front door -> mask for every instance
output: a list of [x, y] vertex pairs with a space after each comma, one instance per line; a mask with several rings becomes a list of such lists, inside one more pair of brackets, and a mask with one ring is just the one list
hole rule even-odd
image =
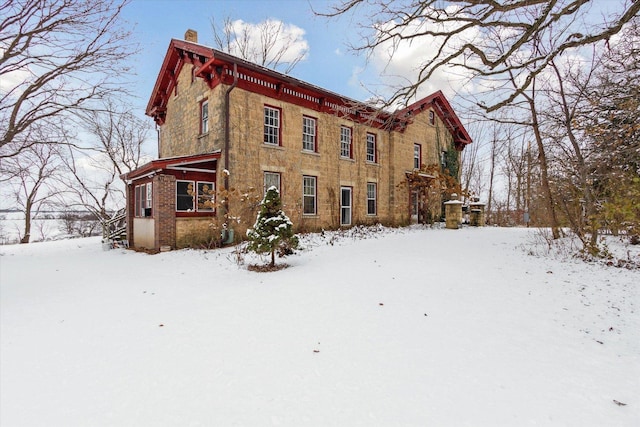
[[341, 226], [347, 226], [351, 225], [352, 217], [352, 191], [351, 187], [341, 187]]

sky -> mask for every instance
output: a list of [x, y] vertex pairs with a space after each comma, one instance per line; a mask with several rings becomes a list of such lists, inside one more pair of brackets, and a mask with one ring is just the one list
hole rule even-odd
[[307, 82], [358, 100], [364, 100], [368, 95], [367, 91], [354, 82], [353, 73], [364, 67], [366, 59], [349, 53], [346, 41], [358, 36], [348, 18], [331, 19], [315, 16], [312, 9], [327, 10], [332, 3], [328, 1], [282, 0], [273, 2], [261, 0], [133, 0], [124, 11], [123, 17], [135, 27], [134, 32], [143, 49], [138, 59], [139, 84], [137, 92], [142, 97], [141, 106], [146, 106], [171, 38], [183, 39], [186, 29], [197, 30], [199, 43], [214, 47], [211, 19], [221, 22], [228, 17], [255, 24], [270, 18], [294, 25], [304, 30], [304, 37], [309, 46], [308, 58], [298, 64], [291, 75]]

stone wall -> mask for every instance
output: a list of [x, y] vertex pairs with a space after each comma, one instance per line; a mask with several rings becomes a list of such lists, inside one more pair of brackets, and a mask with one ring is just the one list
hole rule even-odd
[[[223, 169], [230, 170], [229, 183], [231, 188], [245, 189], [253, 187], [262, 193], [264, 172], [276, 172], [281, 174], [281, 194], [285, 211], [299, 231], [340, 227], [340, 187], [352, 187], [352, 225], [379, 222], [392, 225], [407, 224], [410, 220], [408, 188], [402, 186], [407, 172], [413, 170], [413, 143], [422, 144], [422, 164], [439, 164], [441, 151], [445, 151], [451, 146], [452, 138], [436, 114], [434, 124], [429, 124], [429, 110], [425, 109], [414, 117], [404, 132], [388, 132], [327, 113], [323, 113], [247, 91], [236, 87], [231, 93], [231, 111], [229, 165], [224, 164], [224, 153], [218, 164], [218, 176], [223, 176]], [[166, 121], [161, 130], [161, 158], [210, 152], [224, 148], [224, 95], [230, 86], [220, 85], [212, 90], [200, 79], [191, 80], [191, 65], [185, 64], [179, 77], [177, 93], [172, 95], [168, 103]], [[263, 142], [265, 104], [281, 110], [281, 144], [275, 147]], [[304, 215], [302, 211], [302, 181], [304, 175], [316, 176], [317, 180], [317, 215]], [[309, 152], [302, 149], [302, 118], [306, 115], [317, 120], [317, 152]], [[340, 158], [340, 125], [352, 127], [353, 159]], [[200, 101], [209, 99], [210, 132], [200, 136]], [[369, 131], [377, 136], [377, 163], [366, 162], [366, 135]], [[377, 183], [377, 215], [367, 215], [367, 183]], [[176, 229], [176, 245], [181, 246], [183, 239], [182, 227], [196, 223], [185, 222]], [[244, 227], [239, 227], [235, 234], [244, 235]], [[220, 181], [217, 188], [223, 188]]]
[[[193, 68], [192, 64], [185, 64], [177, 80], [177, 89], [171, 94], [167, 104], [167, 114], [165, 123], [161, 128], [159, 157], [161, 158], [210, 153], [223, 148], [224, 140], [224, 91], [225, 87], [221, 85], [211, 91], [207, 85], [202, 79], [198, 78], [192, 81], [191, 77]], [[200, 105], [203, 100], [209, 100], [209, 132], [200, 134]]]

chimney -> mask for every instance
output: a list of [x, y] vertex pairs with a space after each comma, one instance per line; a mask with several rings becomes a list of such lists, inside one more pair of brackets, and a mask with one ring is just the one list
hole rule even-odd
[[198, 43], [198, 40], [197, 31], [190, 29], [189, 29], [185, 32], [184, 39], [189, 42]]

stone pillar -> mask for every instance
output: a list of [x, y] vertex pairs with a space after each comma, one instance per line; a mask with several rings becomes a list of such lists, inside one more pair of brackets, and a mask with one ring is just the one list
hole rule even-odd
[[486, 223], [485, 216], [485, 204], [478, 202], [471, 202], [470, 207], [472, 218], [471, 225], [483, 227]]
[[460, 224], [462, 221], [462, 208], [463, 202], [456, 200], [451, 200], [444, 203], [445, 207], [445, 220], [446, 228], [451, 229], [458, 229]]

